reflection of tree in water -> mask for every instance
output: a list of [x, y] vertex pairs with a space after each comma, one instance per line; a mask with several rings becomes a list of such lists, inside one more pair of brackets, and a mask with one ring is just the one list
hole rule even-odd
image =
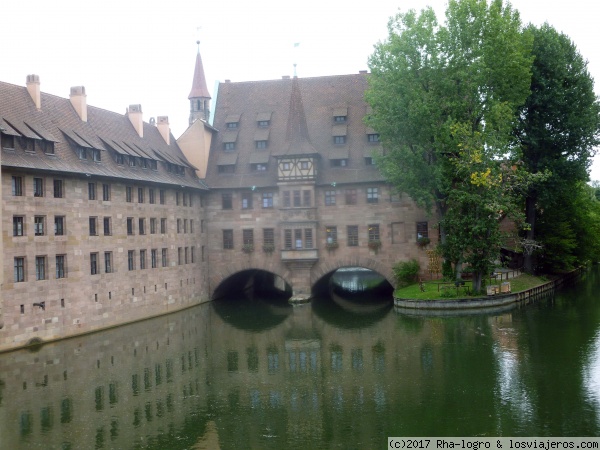
[[225, 322], [240, 330], [259, 332], [270, 329], [280, 324], [291, 314], [293, 307], [287, 301], [279, 299], [249, 298], [241, 296], [223, 298], [212, 302], [211, 307], [221, 318]]

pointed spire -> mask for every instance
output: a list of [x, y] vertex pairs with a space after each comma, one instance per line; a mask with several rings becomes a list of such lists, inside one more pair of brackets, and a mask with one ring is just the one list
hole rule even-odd
[[208, 90], [205, 76], [199, 47], [200, 41], [197, 41], [198, 46], [198, 50], [197, 54], [192, 87], [191, 91], [187, 99], [198, 98], [211, 98]]
[[200, 41], [197, 41], [198, 46], [198, 50], [195, 67], [192, 88], [188, 98], [190, 102], [190, 110], [189, 125], [191, 126], [196, 120], [201, 119], [207, 122], [210, 120], [210, 100], [211, 98], [208, 90], [199, 47]]

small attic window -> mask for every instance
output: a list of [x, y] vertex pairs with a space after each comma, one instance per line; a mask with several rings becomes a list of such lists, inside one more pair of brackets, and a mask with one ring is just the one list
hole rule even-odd
[[379, 134], [375, 133], [373, 133], [367, 135], [369, 144], [370, 143], [378, 143], [379, 141]]
[[347, 116], [334, 116], [334, 122], [337, 123], [345, 123], [347, 119]]
[[265, 128], [269, 127], [270, 123], [270, 121], [268, 120], [261, 120], [257, 122], [259, 128]]
[[45, 140], [42, 140], [40, 143], [43, 153], [53, 155], [55, 154], [54, 146], [54, 142]]
[[124, 157], [122, 154], [116, 153], [115, 154], [115, 162], [119, 165], [124, 165]]
[[347, 120], [348, 108], [346, 107], [338, 107], [333, 110], [333, 117], [334, 123], [345, 123]]
[[80, 146], [78, 146], [76, 152], [77, 150], [77, 154], [80, 160], [87, 160], [87, 153], [85, 148]]
[[96, 162], [100, 162], [101, 160], [101, 154], [100, 150], [96, 149], [92, 149], [92, 156], [94, 161]]
[[9, 149], [13, 149], [14, 151], [15, 146], [14, 137], [15, 136], [2, 133], [1, 135], [2, 143], [2, 148]]
[[235, 150], [235, 142], [225, 142], [224, 145], [224, 150], [226, 151]]
[[227, 123], [226, 124], [226, 128], [229, 129], [237, 129], [238, 127], [239, 122], [229, 122]]
[[267, 147], [267, 141], [265, 140], [256, 140], [255, 143], [256, 149], [266, 149]]

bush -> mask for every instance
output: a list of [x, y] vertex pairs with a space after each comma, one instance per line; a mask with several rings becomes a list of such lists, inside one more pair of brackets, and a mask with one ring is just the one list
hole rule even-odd
[[416, 282], [420, 271], [420, 267], [419, 262], [415, 259], [408, 261], [402, 261], [397, 263], [393, 266], [393, 270], [394, 276], [399, 287], [405, 286]]

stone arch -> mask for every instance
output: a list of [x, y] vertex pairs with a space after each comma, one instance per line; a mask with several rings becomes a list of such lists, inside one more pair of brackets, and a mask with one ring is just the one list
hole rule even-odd
[[209, 277], [209, 297], [211, 300], [216, 289], [227, 279], [236, 274], [243, 271], [254, 270], [260, 270], [272, 273], [282, 278], [287, 284], [292, 284], [288, 282], [290, 273], [289, 271], [285, 266], [267, 261], [246, 261], [238, 260], [232, 262], [225, 267], [219, 270], [212, 271]]
[[396, 285], [392, 269], [384, 264], [375, 259], [357, 256], [355, 257], [348, 257], [337, 259], [329, 259], [325, 261], [321, 261], [314, 266], [311, 271], [311, 286], [313, 286], [324, 276], [338, 269], [346, 267], [363, 267], [375, 271], [385, 278], [395, 289]]

